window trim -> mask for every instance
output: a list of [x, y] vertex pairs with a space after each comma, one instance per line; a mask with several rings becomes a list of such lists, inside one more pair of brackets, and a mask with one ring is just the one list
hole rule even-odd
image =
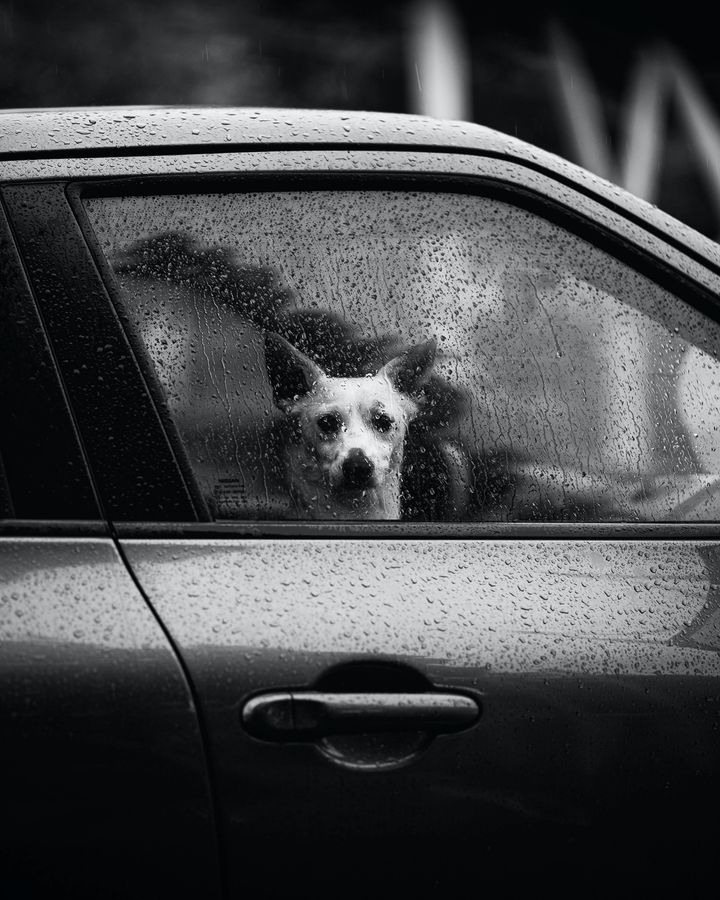
[[112, 536], [108, 523], [102, 520], [46, 519], [29, 520], [16, 518], [0, 521], [0, 539], [14, 537], [37, 538], [46, 538], [50, 537], [67, 538], [99, 537], [108, 538]]
[[84, 191], [79, 197], [74, 184], [66, 187], [66, 194], [102, 282], [144, 382], [171, 449], [186, 489], [195, 507], [198, 521], [213, 522], [209, 507], [197, 483], [191, 463], [174, 421], [159, 379], [147, 356], [147, 351], [131, 324], [124, 307], [115, 275], [101, 248], [82, 202]]
[[[68, 203], [63, 182], [44, 182], [2, 187], [2, 196], [24, 263], [28, 280], [42, 317], [92, 471], [100, 502], [108, 519], [144, 517], [151, 511], [164, 513], [168, 521], [189, 521], [198, 516], [164, 429], [116, 315], [73, 212]], [[79, 332], [85, 336], [82, 344], [75, 339]], [[129, 515], [134, 506], [137, 516]]]
[[[0, 196], [0, 268], [3, 272], [4, 307], [0, 320], [7, 330], [6, 339], [17, 341], [18, 353], [7, 360], [12, 389], [0, 383], [12, 395], [11, 410], [20, 415], [20, 426], [17, 431], [3, 420], [4, 440], [0, 440], [0, 495], [5, 494], [7, 515], [0, 517], [0, 534], [7, 533], [13, 522], [98, 522], [102, 512], [88, 464], [87, 455], [68, 397], [67, 391], [41, 309], [33, 292], [22, 255], [3, 202]], [[42, 424], [42, 435], [22, 425], [30, 410]], [[52, 452], [47, 454], [48, 429], [52, 435]], [[29, 460], [34, 463], [32, 474], [24, 469]], [[4, 400], [0, 405], [4, 416], [9, 413]], [[49, 421], [53, 428], [45, 429]]]
[[300, 539], [437, 540], [592, 540], [657, 541], [680, 540], [720, 542], [720, 521], [694, 522], [552, 522], [548, 521], [526, 522], [419, 522], [385, 521], [341, 522], [305, 520], [226, 520], [214, 522], [163, 523], [153, 522], [117, 522], [112, 525], [117, 539], [161, 540], [174, 539], [234, 540], [253, 539], [287, 540]]

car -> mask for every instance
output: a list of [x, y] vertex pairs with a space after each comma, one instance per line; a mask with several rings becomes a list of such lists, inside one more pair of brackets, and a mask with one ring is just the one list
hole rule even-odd
[[714, 867], [720, 767], [720, 246], [636, 197], [557, 156], [476, 124], [393, 114], [279, 109], [120, 107], [0, 112], [1, 401], [0, 458], [0, 634], [4, 895], [95, 897], [383, 896], [474, 889], [511, 898], [529, 890], [588, 896], [679, 888], [692, 897]]

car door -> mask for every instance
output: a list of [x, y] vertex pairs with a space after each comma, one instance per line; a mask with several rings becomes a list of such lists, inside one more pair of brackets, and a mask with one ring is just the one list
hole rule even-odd
[[[220, 879], [212, 808], [202, 740], [188, 681], [170, 641], [128, 570], [103, 515], [45, 330], [3, 210], [0, 206], [0, 412], [0, 673], [1, 791], [3, 816], [0, 894], [9, 897], [149, 897], [165, 890], [194, 890], [210, 897], [218, 895]], [[187, 871], [177, 869], [178, 854], [186, 860]]]
[[[84, 234], [99, 270], [86, 266], [85, 302], [113, 303], [136, 358], [121, 380], [146, 385], [165, 439], [161, 466], [139, 421], [118, 441], [118, 425], [77, 387], [78, 416], [121, 552], [180, 653], [196, 695], [212, 764], [228, 893], [339, 890], [358, 897], [374, 889], [451, 888], [481, 873], [483, 886], [510, 893], [544, 882], [567, 888], [579, 878], [652, 884], [676, 874], [694, 878], [710, 845], [704, 821], [717, 804], [718, 731], [717, 528], [718, 327], [712, 274], [679, 247], [568, 187], [514, 165], [450, 154], [264, 154], [259, 177], [256, 155], [235, 175], [81, 183], [54, 198], [66, 242]], [[404, 456], [402, 520], [347, 522], [340, 516], [299, 517], [290, 500], [283, 414], [274, 405], [262, 347], [265, 332], [278, 332], [334, 375], [371, 374], [394, 353], [431, 336], [441, 348]], [[57, 237], [49, 232], [37, 281], [59, 271]], [[100, 398], [119, 374], [100, 352], [93, 360]], [[22, 234], [20, 190], [12, 204]]]

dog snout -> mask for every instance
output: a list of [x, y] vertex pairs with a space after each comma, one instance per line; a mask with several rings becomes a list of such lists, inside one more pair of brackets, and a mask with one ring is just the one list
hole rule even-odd
[[368, 487], [372, 482], [374, 471], [374, 464], [361, 449], [352, 449], [342, 464], [342, 469], [344, 484], [348, 487], [356, 489], [360, 489]]

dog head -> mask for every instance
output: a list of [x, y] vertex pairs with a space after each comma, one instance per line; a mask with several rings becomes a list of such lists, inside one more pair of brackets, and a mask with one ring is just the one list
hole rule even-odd
[[295, 439], [287, 449], [289, 486], [295, 494], [316, 504], [321, 513], [345, 509], [380, 517], [395, 518], [399, 516], [400, 471], [407, 427], [418, 411], [417, 394], [430, 375], [435, 357], [435, 341], [430, 341], [416, 346], [391, 360], [374, 375], [352, 378], [330, 377], [314, 362], [278, 335], [269, 332], [265, 340], [265, 359], [275, 404], [296, 423]]

